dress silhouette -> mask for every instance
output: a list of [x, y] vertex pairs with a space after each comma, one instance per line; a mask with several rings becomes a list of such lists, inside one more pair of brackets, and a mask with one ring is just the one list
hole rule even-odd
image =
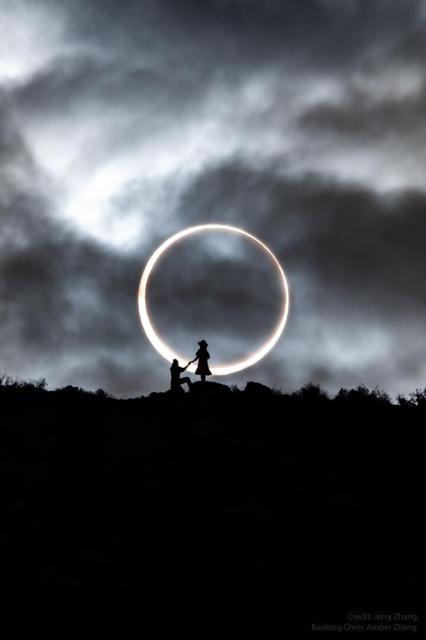
[[182, 385], [186, 383], [190, 388], [191, 384], [191, 381], [189, 377], [180, 378], [180, 374], [186, 370], [190, 363], [190, 362], [184, 367], [180, 367], [177, 359], [174, 359], [171, 368], [170, 366], [171, 378], [171, 391], [181, 391]]
[[205, 383], [206, 376], [212, 375], [208, 365], [208, 360], [211, 356], [207, 350], [208, 343], [204, 340], [200, 340], [202, 341], [198, 342], [200, 348], [196, 351], [196, 358], [192, 362], [198, 361], [198, 365], [195, 373], [201, 376], [201, 381]]

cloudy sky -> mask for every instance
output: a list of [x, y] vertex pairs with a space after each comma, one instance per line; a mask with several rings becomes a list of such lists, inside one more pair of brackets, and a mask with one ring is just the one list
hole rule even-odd
[[[149, 255], [168, 235], [193, 224], [216, 222], [238, 225], [257, 235], [276, 253], [286, 270], [292, 294], [289, 322], [277, 348], [252, 369], [219, 381], [242, 385], [251, 378], [287, 391], [313, 380], [332, 392], [342, 386], [377, 385], [394, 394], [426, 385], [426, 2], [417, 0], [5, 0], [0, 0], [0, 371], [24, 378], [46, 377], [51, 388], [72, 384], [128, 397], [168, 387], [168, 365], [153, 349], [141, 330], [135, 299], [141, 272]], [[161, 263], [152, 284], [151, 305], [158, 329], [191, 356], [199, 338], [208, 338], [212, 358], [223, 360], [249, 349], [270, 332], [279, 311], [279, 289], [266, 259], [243, 241], [215, 238], [183, 245]]]

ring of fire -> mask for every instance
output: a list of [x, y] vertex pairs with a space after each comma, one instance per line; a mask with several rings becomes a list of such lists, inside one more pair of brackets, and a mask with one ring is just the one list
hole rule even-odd
[[[170, 362], [175, 358], [180, 361], [186, 360], [182, 356], [173, 351], [155, 332], [148, 313], [146, 298], [149, 278], [160, 256], [175, 243], [184, 238], [191, 235], [211, 231], [223, 231], [245, 237], [258, 245], [270, 259], [275, 267], [281, 282], [283, 297], [283, 303], [279, 321], [270, 337], [264, 342], [262, 346], [243, 360], [210, 368], [213, 375], [219, 376], [232, 374], [243, 370], [253, 365], [262, 359], [275, 345], [279, 339], [285, 327], [289, 310], [289, 290], [287, 280], [283, 269], [274, 254], [266, 245], [253, 235], [239, 228], [222, 224], [205, 224], [187, 228], [173, 235], [160, 245], [148, 260], [141, 277], [138, 294], [138, 303], [140, 319], [144, 330], [151, 343], [161, 356]], [[190, 365], [188, 371], [195, 373], [195, 365]]]

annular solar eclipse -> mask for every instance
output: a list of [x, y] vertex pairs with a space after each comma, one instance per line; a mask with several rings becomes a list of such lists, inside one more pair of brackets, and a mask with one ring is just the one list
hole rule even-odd
[[[170, 237], [159, 246], [150, 257], [143, 271], [138, 292], [138, 306], [142, 326], [150, 342], [160, 355], [170, 362], [175, 358], [182, 362], [188, 359], [173, 350], [158, 334], [154, 328], [148, 312], [147, 295], [149, 280], [157, 262], [160, 258], [172, 245], [189, 236], [196, 234], [201, 234], [220, 231], [241, 236], [258, 245], [270, 260], [275, 268], [280, 281], [282, 293], [282, 302], [280, 316], [272, 333], [266, 341], [256, 350], [241, 360], [217, 366], [210, 366], [213, 375], [219, 376], [232, 374], [243, 370], [258, 362], [271, 351], [279, 339], [286, 325], [289, 309], [289, 290], [287, 280], [283, 269], [278, 260], [269, 248], [260, 240], [243, 229], [223, 224], [203, 224], [184, 229]], [[188, 371], [195, 372], [195, 365], [190, 365]], [[194, 344], [200, 338], [206, 336], [194, 336]]]

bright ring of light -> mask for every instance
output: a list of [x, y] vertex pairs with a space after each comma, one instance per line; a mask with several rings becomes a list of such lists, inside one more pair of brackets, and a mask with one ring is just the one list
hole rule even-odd
[[[220, 224], [204, 224], [185, 229], [172, 236], [160, 245], [149, 259], [142, 274], [138, 294], [138, 304], [140, 317], [143, 328], [148, 338], [159, 354], [169, 361], [176, 359], [184, 361], [183, 357], [173, 351], [156, 333], [150, 320], [147, 308], [146, 297], [148, 283], [150, 275], [156, 263], [162, 254], [176, 242], [191, 235], [208, 231], [223, 231], [243, 236], [257, 244], [267, 255], [275, 266], [281, 281], [283, 294], [283, 305], [279, 321], [272, 334], [260, 348], [245, 359], [240, 361], [210, 368], [213, 375], [227, 375], [235, 373], [253, 365], [263, 358], [275, 345], [283, 332], [288, 317], [289, 305], [289, 290], [285, 274], [277, 259], [268, 247], [253, 235], [241, 229], [231, 226]], [[195, 366], [191, 364], [187, 371], [195, 372]]]

